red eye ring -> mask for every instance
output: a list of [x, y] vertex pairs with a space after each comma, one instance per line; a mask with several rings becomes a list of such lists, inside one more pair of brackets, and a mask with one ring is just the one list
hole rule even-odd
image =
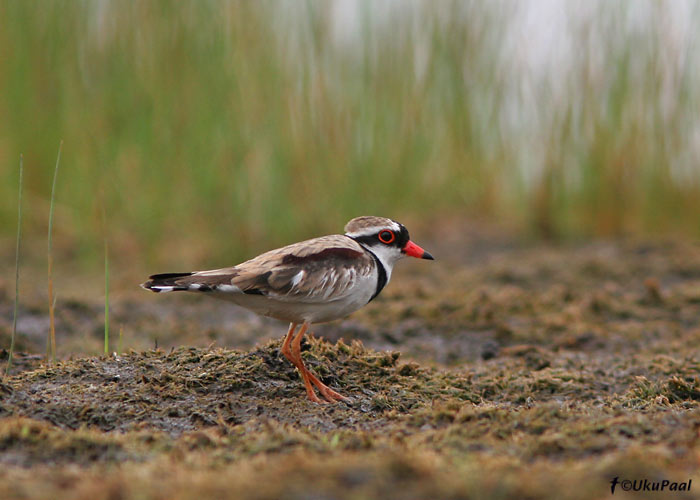
[[389, 230], [384, 230], [379, 232], [378, 237], [378, 238], [382, 243], [386, 244], [390, 244], [395, 241], [396, 236], [395, 233]]

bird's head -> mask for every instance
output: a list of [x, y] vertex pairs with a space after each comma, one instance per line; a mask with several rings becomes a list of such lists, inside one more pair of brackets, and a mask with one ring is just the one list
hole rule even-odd
[[410, 240], [408, 230], [400, 223], [388, 218], [373, 216], [362, 216], [350, 220], [345, 227], [345, 235], [353, 239], [380, 259], [386, 270], [390, 274], [395, 262], [406, 256], [431, 260], [435, 260], [432, 255]]

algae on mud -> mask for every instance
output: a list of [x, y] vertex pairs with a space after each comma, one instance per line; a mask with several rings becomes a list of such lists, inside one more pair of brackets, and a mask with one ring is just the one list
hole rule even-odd
[[[21, 356], [12, 376], [0, 385], [0, 488], [1, 498], [288, 498], [441, 497], [598, 498], [608, 494], [612, 477], [694, 480], [700, 455], [700, 247], [688, 243], [645, 244], [616, 242], [573, 247], [507, 246], [469, 252], [428, 273], [415, 266], [397, 275], [384, 296], [347, 322], [319, 326], [304, 347], [303, 358], [324, 382], [351, 397], [349, 404], [319, 405], [308, 402], [294, 369], [279, 355], [279, 340], [264, 340], [279, 334], [279, 325], [202, 302], [181, 301], [175, 306], [125, 301], [113, 307], [136, 351], [105, 358], [77, 358], [46, 367], [30, 356]], [[59, 302], [58, 325], [79, 327], [69, 345], [100, 352], [99, 304], [73, 304], [62, 313]], [[155, 329], [162, 349], [148, 349]], [[245, 350], [223, 349], [209, 345], [213, 340]], [[196, 324], [205, 315], [207, 334], [202, 335]], [[673, 497], [695, 498], [694, 490]], [[21, 341], [31, 348], [31, 334]]]

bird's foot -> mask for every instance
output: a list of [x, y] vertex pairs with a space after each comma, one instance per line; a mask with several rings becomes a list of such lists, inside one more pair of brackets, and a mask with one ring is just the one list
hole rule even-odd
[[307, 387], [307, 396], [309, 400], [318, 404], [326, 404], [326, 401], [322, 400], [316, 395], [315, 391], [311, 387]]
[[326, 402], [318, 398], [313, 388], [310, 378], [310, 376], [313, 377], [313, 375], [308, 372], [305, 368], [299, 370], [304, 383], [308, 398], [313, 402], [321, 404]]
[[319, 392], [327, 401], [331, 403], [335, 403], [341, 401], [348, 401], [348, 398], [331, 389], [322, 382], [314, 375], [309, 371], [307, 369], [307, 375], [312, 384], [318, 388]]

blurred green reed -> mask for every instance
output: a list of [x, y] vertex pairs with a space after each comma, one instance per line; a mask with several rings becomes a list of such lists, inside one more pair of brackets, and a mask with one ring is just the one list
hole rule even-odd
[[631, 29], [627, 18], [637, 5], [601, 1], [591, 22], [571, 24], [572, 51], [560, 73], [527, 76], [516, 64], [522, 42], [511, 36], [522, 13], [517, 2], [416, 2], [387, 16], [372, 2], [361, 3], [357, 24], [338, 16], [331, 2], [107, 1], [0, 1], [0, 233], [11, 234], [17, 171], [10, 167], [21, 150], [26, 153], [28, 205], [25, 228], [27, 241], [44, 236], [55, 144], [65, 139], [62, 179], [56, 197], [56, 246], [96, 270], [103, 253], [98, 186], [104, 186], [104, 203], [110, 224], [108, 237], [114, 266], [137, 262], [154, 270], [225, 264], [259, 250], [328, 231], [336, 233], [351, 216], [371, 214], [430, 221], [449, 213], [506, 220], [544, 237], [667, 233], [700, 234], [700, 194], [698, 161], [698, 51], [674, 49], [673, 27], [664, 22], [664, 5], [641, 1], [652, 15]]

